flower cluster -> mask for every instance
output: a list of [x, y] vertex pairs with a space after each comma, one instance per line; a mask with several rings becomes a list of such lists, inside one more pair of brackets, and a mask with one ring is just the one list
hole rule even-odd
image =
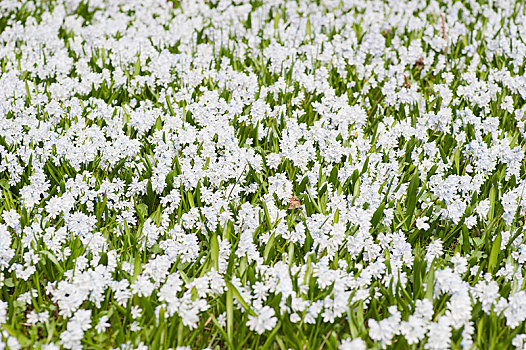
[[526, 222], [526, 42], [526, 15], [522, 1], [412, 1], [326, 0], [322, 1], [174, 0], [74, 0], [28, 1], [3, 0], [0, 9], [0, 348], [74, 349], [97, 347], [120, 349], [250, 348], [268, 347], [312, 349], [418, 348], [428, 349], [513, 347], [526, 349], [526, 239], [523, 232]]

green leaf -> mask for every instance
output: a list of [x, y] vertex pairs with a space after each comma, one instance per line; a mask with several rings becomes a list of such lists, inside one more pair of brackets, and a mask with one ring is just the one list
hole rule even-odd
[[469, 253], [470, 251], [470, 243], [469, 239], [470, 239], [469, 235], [469, 231], [466, 226], [463, 226], [462, 229], [462, 241], [464, 253]]
[[500, 232], [493, 243], [488, 263], [488, 272], [492, 273], [497, 264], [497, 262], [500, 251], [501, 242], [502, 238]]
[[456, 151], [454, 154], [454, 161], [457, 172], [457, 174], [461, 175], [460, 174], [460, 150], [458, 147]]
[[329, 176], [329, 182], [334, 186], [332, 187], [336, 187], [338, 182], [338, 170], [339, 170], [337, 166], [334, 166]]
[[220, 332], [226, 341], [229, 347], [229, 348], [233, 348], [233, 346], [229, 339], [228, 340], [228, 335], [221, 326], [213, 314], [211, 314], [211, 319], [214, 324], [216, 327]]
[[353, 201], [359, 196], [361, 183], [359, 177], [354, 184], [353, 193]]
[[428, 300], [433, 301], [434, 281], [434, 267], [432, 263], [429, 269], [428, 268], [428, 273], [426, 279], [426, 291], [425, 296]]
[[11, 190], [10, 189], [9, 183], [7, 179], [0, 179], [0, 186], [5, 189], [7, 190]]
[[490, 206], [488, 213], [488, 222], [492, 221], [494, 217], [496, 201], [497, 190], [495, 186], [496, 185], [493, 185], [490, 190], [489, 196]]
[[137, 212], [137, 213], [142, 221], [143, 220], [147, 217], [148, 213], [148, 207], [146, 204], [142, 203], [141, 203], [136, 206]]
[[265, 202], [262, 203], [265, 215], [266, 220], [268, 225], [269, 231], [272, 227], [272, 220], [271, 220], [269, 212]]
[[233, 342], [233, 331], [234, 317], [233, 296], [233, 292], [231, 288], [228, 288], [227, 292], [226, 293], [226, 306], [227, 328], [227, 332], [228, 342], [232, 344]]
[[227, 281], [226, 280], [226, 284], [228, 289], [239, 303], [243, 306], [248, 313], [253, 316], [256, 316], [255, 312], [252, 309], [246, 301], [244, 300], [239, 292], [231, 282]]
[[138, 58], [134, 66], [134, 70], [133, 75], [134, 76], [138, 75], [140, 72], [141, 65], [140, 58]]
[[420, 181], [418, 171], [415, 171], [413, 176], [408, 187], [408, 190], [406, 199], [406, 203], [405, 222], [409, 229], [412, 223], [412, 219], [416, 205], [417, 201], [417, 192]]
[[4, 285], [10, 288], [14, 287], [14, 283], [12, 278], [8, 278], [4, 280]]
[[274, 19], [274, 29], [278, 29], [279, 25], [280, 18], [280, 14], [279, 11], [276, 11]]
[[39, 253], [46, 256], [57, 268], [58, 269], [60, 274], [61, 274], [65, 271], [64, 270], [55, 256], [52, 252], [45, 250], [40, 250]]
[[2, 324], [2, 326], [9, 334], [17, 339], [22, 347], [24, 347], [28, 348], [31, 344], [31, 340], [24, 335], [19, 332], [18, 332], [11, 326], [7, 324]]
[[274, 247], [275, 243], [275, 235], [276, 234], [272, 233], [265, 247], [263, 257], [265, 262], [268, 262], [268, 258], [270, 254], [270, 253]]
[[273, 340], [277, 333], [281, 327], [281, 321], [279, 321], [270, 334], [265, 342], [263, 346], [263, 349], [268, 349], [270, 345], [272, 345], [273, 344]]
[[297, 192], [298, 194], [303, 192], [307, 189], [306, 188], [308, 181], [308, 176], [304, 176], [302, 180], [297, 188]]
[[419, 256], [416, 256], [414, 260], [413, 273], [413, 299], [415, 299], [416, 300], [419, 296], [422, 285], [422, 277], [421, 275], [422, 265], [426, 263], [422, 261]]
[[155, 124], [155, 129], [157, 130], [161, 130], [163, 127], [163, 125], [161, 117], [158, 117]]
[[188, 198], [187, 196], [190, 207], [191, 208], [195, 207], [195, 205], [193, 197], [192, 192], [188, 191], [187, 193], [186, 191]]
[[212, 267], [214, 267], [216, 271], [219, 271], [218, 264], [219, 250], [219, 246], [217, 236], [218, 235], [214, 234], [211, 239], [210, 244], [210, 249], [211, 261]]
[[373, 228], [376, 227], [383, 215], [383, 214], [385, 207], [385, 202], [382, 202], [375, 212], [374, 212], [371, 222]]
[[367, 172], [368, 168], [369, 161], [369, 157], [367, 157], [362, 168], [362, 172], [361, 170], [360, 174], [365, 174]]
[[142, 265], [141, 256], [142, 255], [138, 254], [135, 256], [134, 263], [134, 270], [133, 277], [132, 281], [136, 281], [134, 280], [141, 274], [142, 270]]

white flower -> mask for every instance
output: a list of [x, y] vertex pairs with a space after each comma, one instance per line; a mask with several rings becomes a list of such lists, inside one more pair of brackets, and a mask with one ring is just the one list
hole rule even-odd
[[139, 307], [135, 305], [133, 307], [132, 305], [131, 312], [132, 318], [136, 319], [141, 317], [142, 315], [142, 309]]
[[451, 261], [454, 265], [454, 269], [455, 273], [462, 275], [463, 274], [467, 271], [468, 267], [467, 259], [463, 257], [457, 252], [454, 257], [451, 258]]
[[274, 318], [275, 310], [268, 306], [263, 306], [262, 308], [255, 310], [256, 316], [250, 315], [248, 317], [247, 325], [250, 330], [254, 331], [259, 334], [261, 334], [268, 330], [272, 330], [277, 323], [277, 319], [275, 316]]
[[442, 241], [441, 239], [437, 239], [435, 240], [429, 244], [425, 258], [428, 264], [431, 264], [435, 258], [440, 257], [442, 254]]
[[108, 323], [109, 319], [107, 315], [103, 315], [103, 316], [99, 318], [99, 321], [95, 327], [95, 329], [97, 332], [98, 333], [102, 333], [111, 325]]
[[15, 254], [15, 250], [11, 246], [12, 239], [12, 235], [9, 231], [6, 225], [0, 223], [0, 268], [4, 268], [8, 267], [11, 260]]
[[518, 334], [513, 338], [512, 343], [512, 344], [516, 349], [521, 350], [526, 350], [526, 334]]
[[20, 217], [22, 217], [13, 209], [12, 209], [8, 211], [4, 211], [2, 214], [2, 218], [3, 218], [6, 225], [11, 228], [15, 228], [19, 226]]
[[364, 350], [366, 349], [366, 345], [364, 341], [360, 338], [357, 338], [353, 339], [343, 339], [341, 343], [338, 348], [340, 350]]
[[424, 347], [426, 349], [439, 350], [446, 349], [450, 349], [451, 335], [451, 331], [450, 322], [448, 318], [444, 316], [441, 316], [436, 323], [432, 323], [429, 325], [428, 340]]
[[86, 310], [82, 309], [77, 311], [68, 323], [68, 328], [70, 324], [74, 327], [75, 327], [83, 331], [85, 331], [91, 328], [91, 310]]
[[137, 321], [133, 321], [130, 325], [130, 328], [131, 332], [136, 332], [140, 330], [141, 329], [140, 325]]
[[490, 208], [490, 203], [489, 199], [486, 199], [479, 202], [476, 208], [476, 211], [479, 216], [481, 219], [485, 219], [487, 216], [488, 212]]
[[7, 315], [8, 307], [8, 303], [4, 301], [0, 301], [0, 324], [3, 324], [7, 322]]
[[510, 297], [507, 308], [505, 309], [503, 313], [506, 318], [506, 324], [511, 327], [515, 328], [521, 324], [526, 320], [526, 293], [523, 291], [519, 291]]
[[416, 227], [420, 230], [422, 230], [427, 231], [430, 227], [431, 226], [427, 223], [428, 217], [423, 216], [425, 217], [416, 218]]
[[464, 222], [467, 228], [470, 229], [474, 227], [477, 223], [477, 221], [476, 217], [472, 215], [472, 216], [467, 217]]

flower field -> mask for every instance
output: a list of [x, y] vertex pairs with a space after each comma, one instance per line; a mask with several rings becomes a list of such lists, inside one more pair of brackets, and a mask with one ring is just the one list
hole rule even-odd
[[375, 349], [526, 349], [526, 159], [526, 13], [524, 1], [504, 0], [485, 1], [273, 0], [1, 0], [0, 15], [0, 349]]

